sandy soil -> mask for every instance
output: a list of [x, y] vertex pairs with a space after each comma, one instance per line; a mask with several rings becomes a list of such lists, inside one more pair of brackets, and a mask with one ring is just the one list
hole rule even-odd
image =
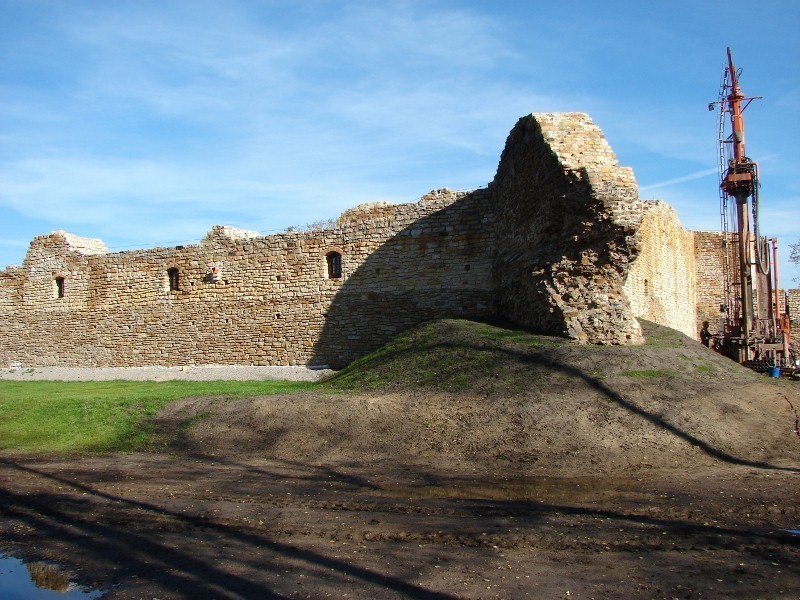
[[[320, 392], [233, 400], [198, 398], [172, 403], [153, 420], [157, 433], [147, 453], [61, 457], [0, 454], [0, 545], [32, 560], [50, 560], [65, 565], [81, 583], [106, 591], [106, 598], [671, 598], [800, 598], [800, 536], [786, 531], [800, 527], [800, 436], [795, 432], [800, 384], [756, 376], [690, 341], [638, 349], [578, 349], [505, 342], [500, 346], [475, 338], [461, 342], [481, 353], [479, 364], [495, 365], [461, 393], [421, 387], [410, 370], [407, 383], [375, 393]], [[454, 367], [463, 371], [471, 356], [458, 354]], [[453, 382], [443, 365], [433, 379]], [[437, 336], [435, 346], [453, 346]], [[669, 377], [649, 372], [669, 368]]]

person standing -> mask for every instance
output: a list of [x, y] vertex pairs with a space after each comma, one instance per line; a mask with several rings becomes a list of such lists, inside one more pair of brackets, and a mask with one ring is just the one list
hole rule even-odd
[[709, 347], [710, 345], [710, 341], [712, 336], [709, 330], [709, 321], [702, 321], [702, 327], [700, 331], [700, 341], [704, 346]]

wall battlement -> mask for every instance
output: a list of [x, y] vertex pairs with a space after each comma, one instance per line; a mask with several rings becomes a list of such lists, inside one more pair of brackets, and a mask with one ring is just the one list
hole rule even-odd
[[114, 366], [212, 364], [293, 365], [302, 364], [342, 366], [418, 322], [442, 317], [503, 318], [545, 332], [592, 344], [627, 344], [643, 342], [637, 314], [696, 336], [696, 315], [713, 301], [696, 291], [698, 265], [713, 265], [713, 239], [682, 230], [673, 210], [663, 203], [641, 203], [632, 169], [620, 166], [599, 128], [583, 113], [529, 115], [520, 119], [510, 134], [493, 183], [470, 193], [436, 189], [412, 204], [367, 203], [347, 210], [330, 229], [261, 236], [257, 232], [215, 225], [199, 244], [110, 253], [102, 242], [61, 232], [34, 238], [22, 265], [0, 271], [0, 367], [18, 363], [28, 366]]

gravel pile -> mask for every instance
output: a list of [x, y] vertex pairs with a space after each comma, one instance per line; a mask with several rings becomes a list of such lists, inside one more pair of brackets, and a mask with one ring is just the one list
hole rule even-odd
[[197, 366], [163, 367], [159, 366], [137, 367], [109, 367], [87, 368], [59, 367], [16, 367], [0, 369], [0, 379], [13, 380], [101, 381], [120, 380], [155, 381], [180, 380], [205, 381], [220, 380], [273, 380], [314, 381], [333, 372], [329, 369], [324, 369], [295, 366], [251, 366], [229, 365], [203, 365]]

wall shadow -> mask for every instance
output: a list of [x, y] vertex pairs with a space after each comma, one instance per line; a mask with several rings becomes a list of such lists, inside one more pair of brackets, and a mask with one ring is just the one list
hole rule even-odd
[[344, 277], [324, 317], [322, 330], [313, 347], [312, 365], [327, 365], [338, 369], [387, 342], [394, 336], [414, 325], [432, 319], [452, 317], [485, 318], [495, 313], [495, 295], [492, 271], [494, 251], [494, 214], [490, 189], [480, 189], [469, 193], [450, 204], [403, 227], [368, 255], [352, 272], [348, 267], [357, 255], [364, 252], [358, 241], [342, 244]]
[[[453, 355], [479, 356], [488, 372], [503, 372], [502, 377], [511, 380], [509, 384], [510, 393], [519, 393], [525, 389], [534, 389], [544, 376], [555, 373], [581, 381], [620, 408], [652, 425], [688, 443], [710, 457], [728, 464], [770, 470], [800, 473], [800, 467], [785, 467], [739, 457], [720, 449], [694, 434], [670, 422], [659, 414], [644, 409], [604, 382], [599, 378], [572, 364], [559, 355], [558, 346], [542, 345], [540, 349], [524, 351], [476, 343], [434, 341], [430, 343], [419, 343], [409, 347], [395, 347], [376, 356], [368, 363], [360, 364], [359, 369], [364, 371], [379, 370], [386, 363], [405, 364], [404, 356], [415, 357], [429, 353], [444, 368], [435, 368], [435, 378], [422, 381], [416, 380], [414, 372], [409, 372], [409, 381], [415, 381], [416, 385], [431, 386], [435, 389], [440, 381], [444, 386], [441, 391], [447, 391], [447, 385], [460, 377], [462, 369], [474, 366], [466, 359], [460, 363], [451, 359]], [[512, 361], [504, 361], [484, 356], [487, 350], [494, 354], [508, 357]], [[503, 393], [507, 390], [494, 391], [480, 389], [479, 393]], [[450, 360], [442, 360], [443, 352], [449, 352]], [[342, 376], [346, 376], [346, 372], [341, 375], [334, 375], [332, 381]], [[447, 368], [455, 369], [459, 372], [449, 372]], [[795, 417], [792, 413], [789, 422]]]

